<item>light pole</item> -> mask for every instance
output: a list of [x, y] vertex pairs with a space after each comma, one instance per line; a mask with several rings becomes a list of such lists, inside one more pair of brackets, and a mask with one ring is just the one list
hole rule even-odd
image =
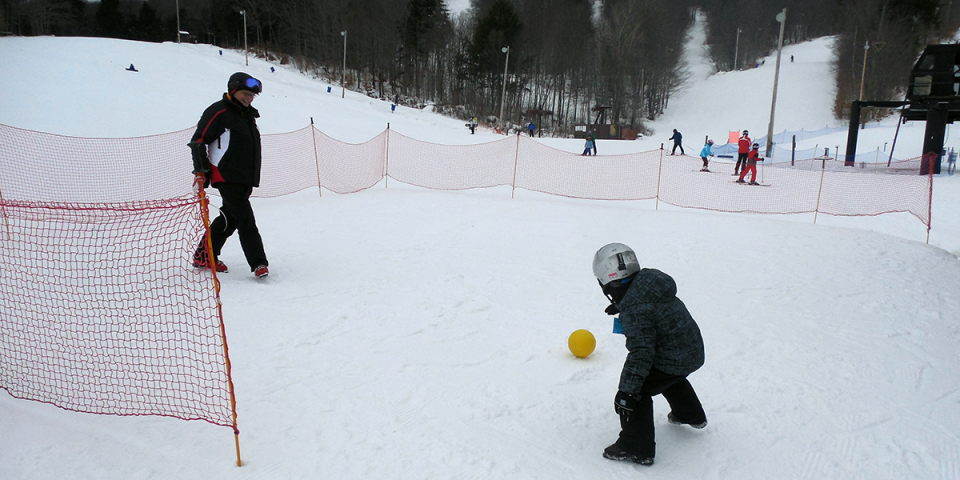
[[180, 44], [181, 42], [180, 32], [181, 30], [179, 12], [179, 0], [176, 0], [176, 6], [177, 14], [176, 12], [177, 30], [177, 43]]
[[345, 80], [346, 58], [346, 53], [347, 31], [345, 30], [340, 32], [343, 37], [344, 42], [343, 43], [343, 66], [341, 74], [342, 98], [345, 98]]
[[770, 157], [772, 150], [772, 141], [777, 91], [779, 73], [784, 32], [786, 13], [787, 9], [785, 7], [781, 13], [777, 14], [776, 19], [780, 24], [780, 30], [779, 35], [777, 56], [772, 98], [770, 119], [768, 129], [766, 143], [765, 156]]
[[246, 66], [249, 66], [248, 56], [247, 37], [247, 30], [246, 13], [245, 9], [239, 12], [243, 15], [244, 27], [244, 42], [245, 58], [245, 62]]
[[735, 51], [735, 58], [733, 68], [734, 72], [738, 69], [737, 65], [738, 59], [739, 43], [739, 39], [741, 31], [741, 29], [737, 28], [736, 42]]
[[503, 83], [501, 102], [500, 116], [499, 117], [500, 131], [502, 134], [504, 125], [503, 118], [504, 113], [505, 93], [505, 88], [510, 48], [508, 45], [500, 50], [506, 54], [506, 56]]
[[866, 41], [864, 45], [864, 53], [863, 66], [861, 76], [861, 81], [859, 94], [858, 98], [859, 102], [863, 100], [863, 94], [864, 86], [865, 74], [867, 63], [867, 54], [870, 47], [869, 41]]

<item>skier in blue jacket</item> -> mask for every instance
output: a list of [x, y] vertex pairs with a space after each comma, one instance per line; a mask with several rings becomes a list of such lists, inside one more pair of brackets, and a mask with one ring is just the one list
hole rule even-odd
[[708, 157], [712, 157], [714, 155], [711, 150], [714, 143], [713, 140], [708, 139], [700, 153], [700, 156], [703, 163], [702, 172], [710, 172], [708, 169]]
[[674, 143], [672, 150], [670, 155], [675, 155], [676, 150], [679, 146], [681, 152], [681, 156], [685, 154], [684, 150], [682, 146], [682, 134], [675, 129], [673, 129], [673, 135], [668, 139], [673, 141]]

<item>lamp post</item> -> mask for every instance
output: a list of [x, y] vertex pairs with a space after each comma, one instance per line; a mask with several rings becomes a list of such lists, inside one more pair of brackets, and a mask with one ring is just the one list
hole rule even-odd
[[772, 150], [772, 141], [776, 102], [778, 81], [785, 24], [786, 12], [786, 7], [776, 16], [776, 20], [780, 23], [780, 27], [776, 65], [772, 98], [770, 119], [768, 129], [766, 143], [765, 156], [770, 157]]
[[346, 51], [347, 31], [345, 30], [340, 32], [343, 37], [344, 42], [343, 43], [343, 66], [341, 75], [342, 98], [345, 98], [345, 80], [346, 58]]
[[180, 22], [179, 9], [179, 0], [176, 0], [176, 7], [177, 35], [177, 43], [180, 44], [181, 42], [180, 32], [181, 30]]
[[737, 64], [738, 62], [739, 40], [741, 29], [737, 28], [736, 42], [735, 47], [735, 58], [733, 66], [733, 70], [736, 71], [738, 68]]
[[503, 128], [504, 124], [503, 119], [504, 112], [505, 94], [505, 88], [510, 48], [508, 45], [500, 50], [506, 54], [505, 65], [502, 90], [501, 105], [499, 120], [500, 127], [500, 132], [503, 132]]
[[864, 86], [865, 74], [867, 63], [867, 54], [870, 47], [869, 41], [866, 41], [864, 45], [864, 53], [863, 66], [861, 76], [861, 80], [860, 89], [858, 97], [858, 100], [861, 101], [863, 100], [863, 94]]
[[243, 15], [244, 27], [244, 40], [245, 62], [246, 66], [249, 66], [248, 56], [247, 37], [247, 30], [246, 13], [245, 9], [239, 12]]

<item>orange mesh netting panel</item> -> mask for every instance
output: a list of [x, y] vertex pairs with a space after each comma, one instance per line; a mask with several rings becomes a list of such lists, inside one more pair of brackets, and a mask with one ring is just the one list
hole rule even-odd
[[[387, 175], [406, 183], [434, 189], [460, 189], [506, 185], [551, 194], [590, 199], [658, 199], [677, 206], [731, 212], [782, 213], [822, 212], [837, 215], [873, 215], [891, 212], [909, 212], [929, 226], [929, 187], [918, 179], [919, 159], [888, 164], [875, 155], [872, 162], [857, 162], [855, 168], [828, 158], [773, 162], [773, 158], [758, 165], [758, 178], [768, 191], [740, 190], [729, 175], [728, 163], [713, 162], [715, 173], [699, 172], [700, 162], [693, 156], [664, 156], [661, 164], [661, 150], [626, 155], [586, 157], [552, 148], [526, 137], [510, 137], [484, 144], [457, 146], [426, 143], [386, 130], [366, 143], [353, 144], [337, 141], [310, 126], [294, 132], [263, 136], [263, 165], [261, 187], [253, 191], [256, 197], [282, 196], [317, 185], [338, 193], [351, 193], [374, 186]], [[0, 125], [0, 197], [10, 200], [68, 202], [122, 202], [182, 197], [190, 192], [191, 160], [186, 144], [193, 129], [148, 137], [111, 139], [86, 139], [47, 134]]]
[[261, 178], [260, 186], [254, 190], [253, 197], [277, 197], [297, 192], [312, 187], [316, 187], [318, 183], [316, 154], [313, 146], [312, 125], [290, 133], [265, 135], [261, 136], [262, 156]]
[[[700, 159], [686, 156], [665, 156], [663, 162], [660, 196], [660, 201], [681, 207], [696, 208], [729, 212], [776, 213], [780, 214], [810, 212], [815, 211], [820, 177], [820, 171], [795, 171], [787, 169], [777, 169], [758, 164], [756, 180], [766, 186], [750, 186], [736, 183], [737, 177], [731, 175], [733, 168], [717, 163], [710, 163], [711, 172], [701, 172], [702, 163]], [[749, 173], [744, 181], [750, 181]]]
[[520, 152], [517, 173], [516, 187], [534, 191], [575, 198], [620, 200], [651, 199], [657, 197], [657, 184], [660, 150], [635, 154], [607, 156], [584, 156], [551, 148], [530, 139], [520, 137]]
[[128, 415], [155, 415], [204, 420], [217, 425], [234, 426], [218, 309], [211, 272], [192, 267], [192, 253], [204, 229], [197, 198], [182, 198], [162, 201], [108, 204], [43, 203], [0, 201], [0, 350], [0, 387], [14, 397], [50, 403], [68, 410], [101, 414]]
[[31, 131], [0, 125], [0, 191], [6, 200], [69, 202], [121, 202], [173, 198], [187, 195], [191, 192], [192, 162], [187, 144], [194, 129], [144, 137], [126, 138], [77, 138]]
[[433, 189], [454, 190], [487, 187], [512, 184], [517, 151], [517, 139], [509, 138], [478, 145], [441, 145], [416, 140], [389, 130], [389, 155], [387, 161], [388, 174], [392, 178], [405, 183]]
[[[917, 174], [919, 169], [907, 168], [899, 162], [893, 162], [889, 170], [854, 167], [844, 167], [839, 171], [826, 170], [818, 211], [831, 215], [846, 216], [876, 215], [895, 212], [910, 212], [926, 225], [930, 224], [931, 176]], [[904, 162], [912, 166], [917, 162]]]
[[334, 139], [315, 129], [316, 139], [316, 147], [319, 159], [320, 187], [341, 194], [357, 192], [372, 187], [385, 177], [384, 164], [388, 131], [386, 130], [370, 140], [360, 144], [351, 144]]

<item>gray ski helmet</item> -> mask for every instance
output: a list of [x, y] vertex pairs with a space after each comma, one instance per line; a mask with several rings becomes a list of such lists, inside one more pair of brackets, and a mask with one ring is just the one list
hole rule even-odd
[[229, 79], [227, 85], [227, 91], [231, 94], [238, 90], [246, 90], [256, 94], [262, 93], [262, 85], [259, 80], [243, 72], [235, 72]]
[[596, 252], [593, 261], [593, 272], [603, 286], [614, 280], [620, 280], [640, 271], [641, 268], [635, 252], [629, 247], [623, 244], [617, 243], [612, 243], [603, 247]]

